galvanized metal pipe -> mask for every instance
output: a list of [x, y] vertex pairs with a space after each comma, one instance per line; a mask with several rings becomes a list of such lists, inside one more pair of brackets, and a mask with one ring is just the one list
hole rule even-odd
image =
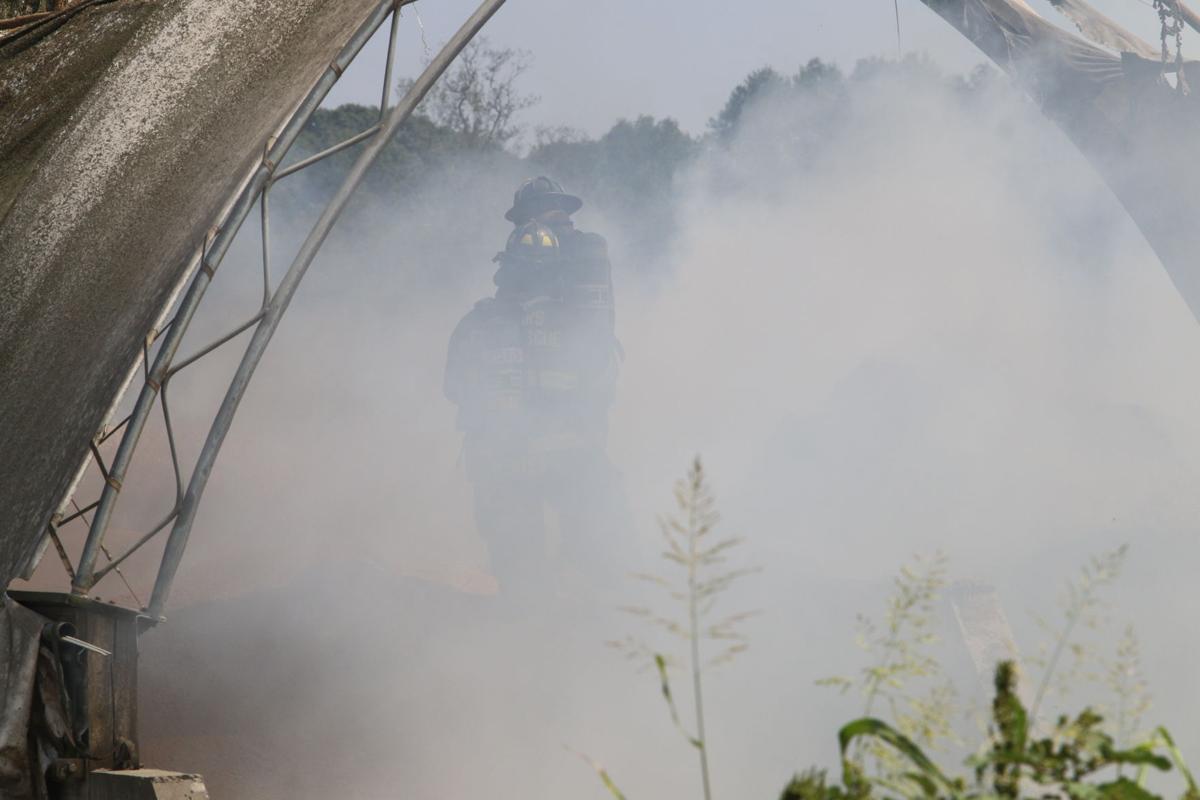
[[331, 229], [344, 210], [351, 196], [383, 149], [455, 58], [506, 0], [483, 0], [480, 6], [442, 49], [395, 107], [387, 114], [379, 135], [370, 140], [306, 239], [281, 282], [262, 320], [256, 329], [206, 439], [166, 546], [148, 610], [151, 619], [160, 618], [189, 537], [196, 513], [217, 456], [250, 380], [296, 290]]
[[287, 121], [248, 180], [218, 232], [199, 259], [199, 267], [156, 356], [154, 364], [136, 402], [117, 450], [82, 552], [72, 590], [75, 594], [84, 594], [95, 584], [95, 566], [120, 490], [133, 456], [162, 384], [169, 376], [173, 359], [216, 270], [248, 214], [280, 162], [285, 157], [312, 115], [362, 48], [390, 15], [416, 0], [382, 0], [343, 47]]
[[395, 50], [397, 42], [400, 16], [398, 7], [392, 18], [384, 73], [380, 107], [380, 119], [382, 120], [389, 106], [394, 63]]
[[353, 136], [286, 167], [278, 170], [273, 177], [272, 182], [277, 181], [337, 153], [374, 136], [379, 130], [379, 125], [377, 124]]

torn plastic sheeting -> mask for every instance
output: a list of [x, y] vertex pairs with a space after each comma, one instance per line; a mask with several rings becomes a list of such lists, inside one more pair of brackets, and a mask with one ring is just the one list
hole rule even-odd
[[4, 596], [0, 611], [0, 796], [8, 800], [40, 800], [46, 796], [44, 769], [39, 752], [31, 752], [31, 726], [34, 714], [36, 681], [39, 671], [39, 657], [41, 633], [48, 620]]
[[[1200, 229], [1193, 222], [1200, 214], [1200, 161], [1191, 153], [1200, 139], [1200, 96], [1178, 91], [1161, 77], [1175, 65], [1162, 65], [1159, 55], [1150, 60], [1132, 52], [1115, 53], [1045, 20], [1020, 0], [921, 0], [1007, 72], [1038, 104], [1044, 113], [1066, 133], [1109, 186], [1154, 250], [1194, 317], [1200, 320], [1200, 268], [1194, 256], [1200, 249]], [[1200, 86], [1200, 63], [1187, 60], [1182, 70]], [[1077, 10], [1085, 7], [1078, 0], [1073, 4]]]
[[1130, 32], [1082, 0], [1050, 0], [1051, 4], [1074, 24], [1083, 36], [1096, 43], [1120, 52], [1131, 52], [1144, 58], [1155, 59], [1159, 58], [1159, 49]]

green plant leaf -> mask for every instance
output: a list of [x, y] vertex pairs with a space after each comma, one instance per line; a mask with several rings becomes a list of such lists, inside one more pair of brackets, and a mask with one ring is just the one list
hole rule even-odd
[[1120, 777], [1113, 781], [1094, 787], [1100, 797], [1106, 800], [1162, 800], [1159, 796], [1149, 792], [1135, 782], [1125, 777]]
[[1132, 749], [1105, 753], [1107, 760], [1114, 763], [1151, 766], [1162, 771], [1170, 771], [1172, 764], [1171, 759], [1156, 753], [1147, 744]]
[[617, 786], [605, 768], [598, 762], [583, 753], [568, 747], [567, 749], [572, 752], [591, 767], [607, 790], [615, 800], [626, 800], [625, 796]]
[[1188, 767], [1181, 753], [1168, 730], [1160, 725], [1155, 731], [1156, 735], [1166, 748], [1171, 759], [1184, 777], [1188, 787], [1189, 795], [1193, 796], [1200, 795], [1200, 790], [1192, 773]]
[[692, 746], [698, 749], [703, 749], [703, 741], [689, 733], [684, 727], [681, 721], [673, 698], [668, 675], [666, 658], [661, 654], [656, 653], [654, 657], [656, 667], [660, 678], [661, 692], [668, 707], [671, 718], [678, 730]]
[[[947, 778], [916, 744], [891, 726], [881, 720], [867, 717], [856, 720], [842, 727], [839, 733], [839, 745], [843, 760], [847, 759], [848, 749], [854, 740], [863, 737], [878, 739], [900, 752], [915, 766], [925, 781], [930, 781], [951, 792], [957, 792], [956, 784]], [[915, 775], [909, 775], [915, 780]]]

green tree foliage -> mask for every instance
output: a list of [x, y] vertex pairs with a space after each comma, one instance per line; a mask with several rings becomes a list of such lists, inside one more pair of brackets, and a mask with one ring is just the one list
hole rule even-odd
[[[522, 116], [538, 99], [522, 90], [521, 80], [531, 62], [529, 54], [478, 41], [471, 46], [384, 151], [354, 201], [347, 222], [352, 227], [357, 212], [372, 205], [382, 215], [426, 202], [431, 181], [469, 194], [489, 176], [549, 174], [586, 200], [589, 212], [598, 212], [596, 227], [609, 236], [623, 265], [645, 273], [664, 268], [675, 233], [682, 200], [689, 191], [684, 179], [703, 152], [719, 154], [750, 135], [760, 163], [777, 165], [778, 169], [815, 167], [831, 142], [850, 133], [853, 100], [866, 82], [904, 76], [968, 102], [994, 84], [994, 71], [981, 68], [964, 77], [944, 78], [927, 59], [861, 61], [847, 78], [837, 66], [813, 58], [789, 76], [768, 67], [751, 72], [732, 92], [703, 135], [689, 135], [675, 120], [644, 115], [619, 121], [597, 138], [563, 127], [541, 128], [526, 151], [520, 144], [528, 139]], [[350, 104], [316, 111], [299, 140], [295, 158], [311, 156], [373, 126], [378, 121], [378, 108]], [[362, 145], [346, 149], [280, 184], [275, 198], [310, 210], [322, 206], [339, 184]], [[723, 169], [718, 165], [701, 178], [720, 182], [748, 180], [763, 192], [773, 192], [774, 181]], [[750, 113], [759, 103], [773, 103], [772, 115]], [[488, 198], [498, 194], [490, 184]]]
[[[367, 175], [361, 191], [367, 202], [393, 202], [399, 198], [408, 196], [429, 177], [452, 166], [457, 159], [474, 152], [474, 143], [469, 137], [456, 133], [420, 114], [416, 114], [397, 133], [384, 149], [375, 166]], [[318, 109], [296, 142], [294, 161], [318, 153], [372, 127], [378, 120], [379, 108], [348, 103], [333, 109]], [[359, 151], [358, 145], [341, 151], [280, 184], [294, 202], [323, 203], [340, 184]]]
[[731, 93], [724, 106], [718, 114], [709, 121], [709, 128], [721, 143], [728, 143], [735, 135], [749, 106], [776, 92], [783, 91], [788, 85], [788, 80], [770, 67], [763, 67], [749, 74]]
[[899, 61], [878, 57], [865, 58], [856, 62], [850, 81], [860, 84], [872, 80], [883, 79], [910, 84], [930, 86], [941, 85], [952, 87], [960, 84], [954, 79], [948, 80], [938, 66], [926, 54], [909, 54]]
[[732, 91], [722, 110], [709, 121], [709, 130], [719, 144], [726, 146], [732, 143], [745, 126], [752, 110], [762, 104], [793, 108], [801, 100], [801, 106], [817, 112], [800, 121], [788, 113], [782, 117], [790, 131], [783, 138], [794, 148], [798, 137], [805, 140], [810, 132], [824, 140], [848, 100], [847, 82], [838, 67], [818, 59], [812, 59], [791, 76], [784, 76], [770, 68], [757, 69]]
[[[750, 111], [760, 103], [784, 103], [799, 98], [809, 101], [835, 101], [834, 106], [822, 108], [827, 111], [847, 101], [847, 82], [839, 68], [816, 57], [802, 66], [794, 75], [784, 76], [768, 66], [750, 73], [731, 93], [721, 111], [709, 121], [709, 130], [720, 144], [728, 145], [741, 130]], [[868, 73], [862, 69], [864, 61], [855, 70], [855, 80], [862, 80]], [[884, 69], [888, 65], [897, 66], [894, 62], [879, 62]]]
[[803, 91], [814, 91], [829, 94], [840, 95], [844, 88], [845, 81], [841, 71], [836, 65], [827, 63], [818, 58], [814, 58], [801, 67], [797, 73], [792, 79], [793, 88]]
[[600, 138], [594, 140], [570, 131], [545, 132], [526, 159], [532, 171], [554, 175], [601, 210], [607, 220], [620, 228], [629, 253], [640, 265], [649, 263], [662, 254], [675, 232], [677, 180], [700, 152], [700, 143], [681, 130], [676, 120], [642, 116], [633, 121], [620, 120]]

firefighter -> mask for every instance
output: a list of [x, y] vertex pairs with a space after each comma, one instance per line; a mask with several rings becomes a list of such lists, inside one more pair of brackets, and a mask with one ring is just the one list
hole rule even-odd
[[[458, 407], [457, 426], [464, 433], [463, 456], [474, 494], [476, 525], [489, 547], [493, 569], [506, 596], [545, 597], [555, 590], [555, 576], [565, 571], [607, 579], [619, 571], [620, 542], [630, 527], [618, 478], [605, 453], [607, 418], [614, 395], [619, 347], [615, 338], [612, 282], [606, 242], [601, 236], [576, 230], [570, 217], [583, 203], [550, 178], [538, 177], [521, 184], [505, 217], [515, 225], [504, 250], [496, 256], [495, 295], [480, 301], [461, 321], [451, 336], [444, 383], [445, 395]], [[557, 515], [557, 560], [548, 556], [547, 510]]]

